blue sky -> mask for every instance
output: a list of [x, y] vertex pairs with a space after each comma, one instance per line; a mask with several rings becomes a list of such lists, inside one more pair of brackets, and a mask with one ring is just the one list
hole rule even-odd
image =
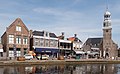
[[[68, 37], [74, 36], [75, 32], [79, 38], [84, 42], [89, 37], [102, 37], [102, 33], [103, 33], [102, 29], [103, 21], [103, 16], [106, 9], [106, 0], [0, 0], [0, 35], [2, 35], [5, 31], [7, 26], [8, 27], [17, 17], [21, 18], [25, 24], [28, 28], [28, 29], [37, 30], [45, 30], [50, 32], [54, 32], [56, 35], [60, 35], [62, 33], [60, 32], [65, 32], [66, 39]], [[109, 10], [111, 12], [112, 22], [112, 32], [113, 40], [120, 45], [120, 38], [119, 40], [120, 34], [120, 15], [119, 17], [120, 9], [120, 0], [108, 0]]]

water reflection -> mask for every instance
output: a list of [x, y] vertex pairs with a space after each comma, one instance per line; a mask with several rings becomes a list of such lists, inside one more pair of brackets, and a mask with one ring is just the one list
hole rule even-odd
[[75, 65], [41, 65], [25, 66], [3, 66], [5, 67], [1, 66], [0, 69], [0, 74], [119, 74], [120, 72], [120, 64], [81, 64], [77, 65], [77, 64]]

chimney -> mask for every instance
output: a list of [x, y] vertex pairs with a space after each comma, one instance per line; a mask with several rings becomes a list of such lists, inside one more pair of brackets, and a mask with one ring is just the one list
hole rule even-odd
[[62, 36], [64, 36], [64, 32], [62, 32]]
[[77, 34], [74, 34], [74, 37], [77, 37]]
[[30, 32], [30, 39], [33, 35], [32, 31], [33, 32], [32, 30], [28, 31]]
[[62, 32], [62, 38], [60, 38], [64, 40], [64, 32]]

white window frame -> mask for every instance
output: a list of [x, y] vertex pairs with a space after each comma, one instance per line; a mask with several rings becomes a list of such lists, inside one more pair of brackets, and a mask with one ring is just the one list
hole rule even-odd
[[54, 47], [54, 40], [50, 40], [50, 47]]
[[42, 38], [40, 38], [40, 46], [42, 46], [43, 48], [44, 44], [44, 39]]
[[14, 52], [15, 51], [11, 50], [9, 52], [9, 57], [14, 57]]
[[21, 26], [16, 26], [16, 31], [20, 31], [21, 33]]
[[12, 43], [13, 45], [14, 41], [14, 35], [9, 35], [9, 43]]
[[58, 42], [59, 41], [55, 40], [53, 42], [53, 47], [58, 47]]
[[45, 47], [49, 47], [49, 39], [45, 39]]
[[40, 42], [39, 38], [35, 38], [35, 46], [39, 46], [40, 44]]
[[16, 44], [21, 44], [21, 36], [16, 36]]
[[26, 37], [24, 37], [23, 42], [23, 44], [28, 44], [28, 38]]

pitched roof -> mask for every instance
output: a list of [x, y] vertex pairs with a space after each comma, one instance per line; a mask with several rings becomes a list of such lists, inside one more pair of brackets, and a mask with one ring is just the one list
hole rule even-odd
[[15, 20], [8, 28], [8, 30], [11, 26], [16, 25], [13, 23], [17, 22], [21, 22], [28, 32], [29, 30], [28, 29], [21, 19], [22, 18], [19, 18], [15, 19]]
[[[33, 31], [33, 35], [38, 36], [44, 36], [45, 31]], [[57, 36], [53, 33], [49, 33], [49, 36], [53, 38], [57, 38]]]
[[93, 46], [94, 47], [99, 47], [100, 43], [102, 42], [103, 38], [88, 38], [84, 44]]
[[60, 36], [58, 36], [58, 38], [64, 40], [64, 36], [62, 35]]
[[69, 38], [68, 39], [68, 40], [73, 41], [83, 42], [81, 40], [76, 37], [71, 37]]
[[54, 33], [49, 33], [49, 36], [54, 38], [58, 38], [57, 37]]
[[42, 31], [33, 31], [33, 35], [38, 36], [44, 36], [44, 32]]
[[[13, 24], [10, 24], [7, 28], [7, 30], [10, 28], [14, 25], [16, 25], [15, 22], [21, 22], [23, 26], [24, 26], [27, 31], [29, 31], [29, 30], [20, 18], [16, 18], [14, 22], [11, 23]], [[1, 38], [6, 34], [6, 30], [1, 37]]]

